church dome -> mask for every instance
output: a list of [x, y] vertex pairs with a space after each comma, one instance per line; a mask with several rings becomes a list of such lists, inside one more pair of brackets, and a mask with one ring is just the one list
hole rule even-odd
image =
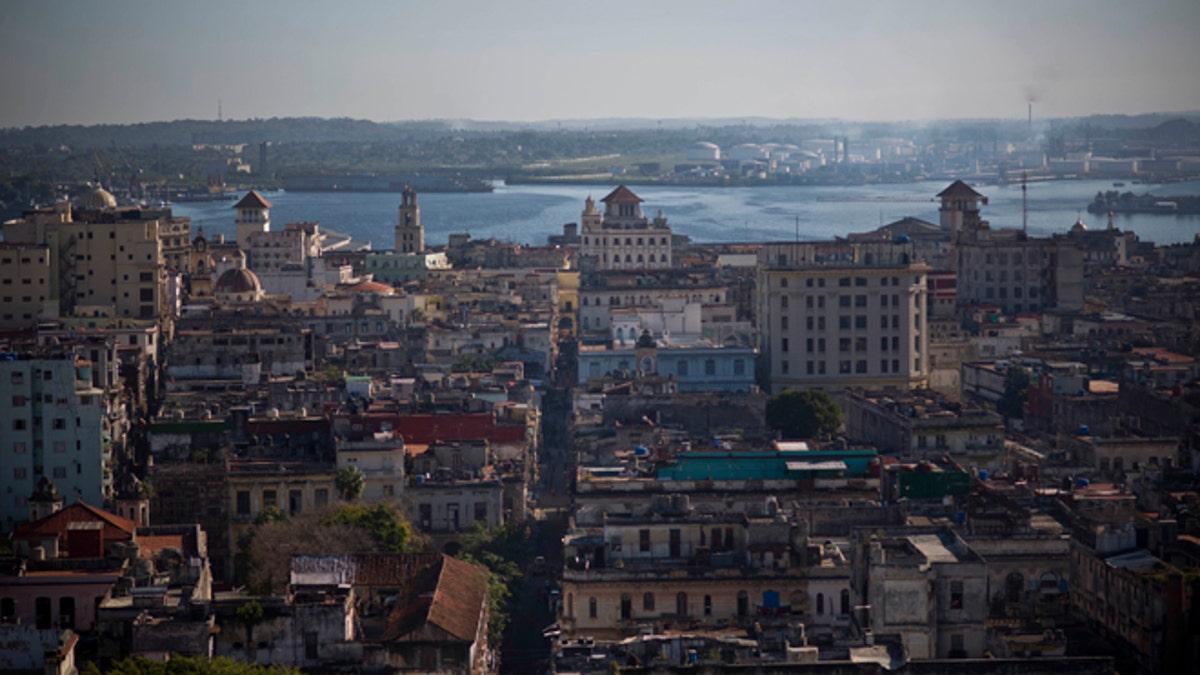
[[117, 202], [115, 198], [112, 194], [98, 186], [87, 193], [80, 198], [79, 203], [80, 208], [91, 210], [100, 210], [117, 207]]
[[1071, 228], [1071, 232], [1078, 233], [1087, 231], [1087, 228], [1083, 221], [1081, 216]]
[[262, 285], [257, 275], [250, 270], [243, 268], [235, 268], [227, 271], [219, 277], [213, 290], [215, 294], [258, 294], [262, 292]]

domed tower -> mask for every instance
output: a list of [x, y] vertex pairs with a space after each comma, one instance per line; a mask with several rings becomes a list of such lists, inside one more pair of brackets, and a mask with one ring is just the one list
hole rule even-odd
[[42, 475], [28, 501], [31, 522], [35, 522], [61, 510], [64, 504], [64, 499], [48, 476]]
[[117, 515], [130, 519], [142, 527], [150, 525], [150, 506], [149, 491], [146, 485], [131, 472], [126, 472], [117, 483], [115, 503]]
[[98, 185], [79, 199], [79, 207], [83, 210], [106, 210], [116, 208], [117, 202], [113, 195]]
[[239, 267], [225, 271], [217, 281], [213, 288], [213, 294], [219, 303], [234, 304], [248, 304], [258, 302], [263, 299], [264, 293], [260, 280], [255, 273], [243, 267]]
[[233, 206], [237, 210], [236, 225], [236, 241], [239, 248], [246, 251], [249, 244], [249, 234], [256, 232], [270, 232], [270, 215], [269, 210], [273, 205], [252, 189], [248, 194]]
[[420, 210], [417, 200], [417, 192], [410, 186], [406, 186], [402, 193], [402, 200], [399, 210], [399, 221], [395, 228], [395, 252], [400, 253], [420, 253], [425, 250], [424, 241], [424, 230], [420, 221]]

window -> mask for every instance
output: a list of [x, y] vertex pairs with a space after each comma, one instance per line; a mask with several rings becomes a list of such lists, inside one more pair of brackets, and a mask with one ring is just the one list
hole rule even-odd
[[849, 287], [851, 284], [851, 279], [847, 277], [845, 278], [839, 278], [838, 283], [839, 287]]
[[262, 504], [263, 508], [271, 508], [277, 506], [277, 495], [276, 490], [270, 489], [268, 490], [263, 490], [262, 495]]
[[59, 479], [66, 478], [66, 467], [53, 467], [53, 478]]
[[781, 370], [782, 374], [789, 374], [789, 363], [786, 359], [781, 362]]
[[851, 338], [839, 338], [839, 353], [849, 353], [851, 346]]
[[687, 594], [683, 592], [678, 592], [676, 598], [676, 614], [679, 616], [688, 616], [688, 601]]
[[839, 330], [849, 330], [851, 326], [851, 316], [839, 316]]
[[855, 372], [858, 374], [867, 374], [867, 360], [857, 360], [855, 366]]
[[314, 660], [319, 658], [319, 637], [317, 631], [306, 631], [303, 636], [305, 649], [305, 658]]
[[806, 366], [806, 374], [813, 375], [815, 366], [813, 361], [807, 361]]
[[711, 359], [705, 360], [705, 375], [710, 376], [715, 375], [715, 360]]
[[842, 295], [838, 297], [839, 303], [839, 307], [844, 308], [849, 308], [851, 305], [851, 297], [848, 295]]
[[474, 521], [487, 523], [488, 513], [487, 502], [477, 501], [474, 505]]
[[847, 616], [850, 612], [850, 593], [848, 589], [842, 589], [840, 596], [840, 613]]
[[814, 350], [814, 338], [806, 338], [806, 353], [812, 354]]
[[854, 339], [854, 349], [855, 353], [863, 353], [867, 351], [867, 337], [858, 337]]
[[781, 338], [781, 351], [786, 354], [789, 350], [789, 338]]
[[329, 492], [327, 488], [317, 488], [314, 492], [314, 504], [318, 509], [328, 505], [329, 497]]
[[676, 364], [677, 375], [682, 377], [688, 375], [688, 361], [680, 359]]
[[818, 593], [817, 596], [816, 609], [816, 613], [820, 615], [824, 614], [825, 597], [823, 593]]
[[52, 601], [48, 596], [36, 597], [35, 604], [36, 627], [40, 630], [48, 630], [52, 628]]
[[15, 480], [23, 480], [27, 478], [27, 467], [18, 467], [13, 469], [13, 476]]
[[867, 279], [863, 277], [857, 277], [853, 280], [856, 287], [865, 287], [867, 284]]
[[632, 615], [632, 599], [631, 595], [627, 593], [623, 593], [620, 598], [620, 620], [629, 620]]
[[712, 616], [712, 600], [711, 595], [704, 595], [704, 616]]
[[855, 318], [855, 329], [863, 330], [867, 328], [867, 315], [856, 315]]
[[788, 308], [788, 296], [783, 294], [780, 298], [780, 306], [783, 310]]
[[733, 368], [735, 375], [745, 375], [745, 362], [739, 359], [734, 361]]
[[250, 492], [242, 490], [237, 492], [236, 499], [236, 513], [239, 515], [248, 515], [251, 513]]
[[651, 551], [650, 529], [639, 529], [639, 552], [646, 553]]
[[963, 609], [963, 581], [951, 581], [950, 590], [951, 595], [950, 600], [950, 609]]
[[851, 374], [851, 361], [847, 360], [840, 360], [839, 363], [839, 374]]
[[860, 294], [855, 296], [854, 301], [854, 306], [859, 308], [863, 308], [867, 307], [867, 296], [864, 294]]
[[655, 599], [653, 593], [648, 592], [644, 593], [643, 600], [643, 610], [647, 612], [651, 612], [655, 611]]
[[595, 597], [589, 597], [588, 604], [588, 612], [589, 618], [593, 619], [597, 618], [597, 601]]

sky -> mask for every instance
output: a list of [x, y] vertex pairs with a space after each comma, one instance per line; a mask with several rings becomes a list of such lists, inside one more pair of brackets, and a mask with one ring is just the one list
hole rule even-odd
[[655, 119], [751, 117], [871, 120], [914, 120], [956, 118], [1024, 118], [1031, 97], [1036, 118], [1200, 110], [1200, 3], [1196, 0], [1007, 0], [1003, 1], [611, 0], [584, 3], [565, 0], [336, 0], [206, 0], [197, 3], [174, 0], [4, 0], [0, 15], [0, 127], [57, 124], [131, 123], [180, 119], [216, 119], [219, 103], [225, 119], [313, 116], [395, 121], [421, 119], [529, 121], [623, 117]]

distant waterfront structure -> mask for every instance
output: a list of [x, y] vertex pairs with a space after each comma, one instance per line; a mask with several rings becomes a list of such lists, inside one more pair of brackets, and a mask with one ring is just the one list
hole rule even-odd
[[406, 186], [402, 193], [402, 200], [399, 209], [399, 221], [395, 228], [395, 243], [394, 248], [397, 253], [419, 253], [425, 251], [424, 230], [420, 220], [420, 209], [418, 204], [416, 191], [410, 186]]
[[257, 232], [270, 232], [270, 212], [271, 204], [255, 191], [252, 190], [233, 207], [237, 210], [236, 225], [236, 242], [245, 251], [249, 245], [250, 234]]
[[713, 143], [705, 141], [701, 141], [693, 144], [687, 149], [686, 158], [689, 161], [719, 161], [721, 158], [721, 150], [719, 146]]
[[622, 184], [601, 200], [606, 206], [601, 214], [590, 195], [585, 202], [585, 208], [581, 216], [582, 256], [594, 258], [596, 270], [664, 269], [672, 266], [672, 234], [665, 217], [660, 213], [652, 221], [644, 215], [641, 208], [642, 199]]

